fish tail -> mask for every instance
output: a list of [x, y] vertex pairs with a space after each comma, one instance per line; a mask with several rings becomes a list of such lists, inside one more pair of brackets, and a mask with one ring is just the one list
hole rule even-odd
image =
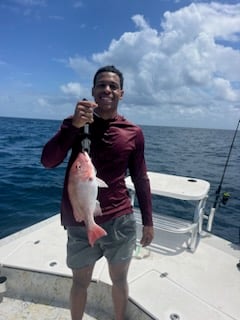
[[89, 242], [92, 247], [94, 246], [95, 241], [102, 237], [107, 235], [107, 232], [101, 227], [95, 223], [94, 223], [92, 227], [88, 229], [88, 238]]

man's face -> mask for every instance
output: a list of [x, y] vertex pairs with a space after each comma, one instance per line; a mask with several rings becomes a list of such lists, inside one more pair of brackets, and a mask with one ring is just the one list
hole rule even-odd
[[92, 94], [95, 99], [95, 101], [98, 105], [99, 108], [103, 111], [116, 111], [118, 104], [119, 100], [122, 99], [123, 95], [123, 91], [120, 86], [120, 80], [118, 75], [112, 72], [102, 72], [97, 76], [95, 85], [92, 90]]

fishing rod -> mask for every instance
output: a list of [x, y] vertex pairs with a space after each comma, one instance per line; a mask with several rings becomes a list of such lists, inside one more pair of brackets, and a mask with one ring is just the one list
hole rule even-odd
[[[240, 125], [240, 120], [239, 120], [236, 128], [235, 131], [231, 145], [229, 151], [226, 162], [224, 168], [222, 176], [217, 190], [216, 191], [216, 195], [214, 203], [210, 211], [210, 213], [208, 217], [207, 231], [211, 231], [215, 212], [218, 205], [221, 193], [222, 186], [226, 171], [230, 157], [233, 148], [234, 142], [238, 131], [239, 123]], [[224, 193], [223, 196], [222, 201], [225, 205], [229, 198], [229, 194], [228, 193]]]
[[[84, 132], [85, 136], [82, 142], [82, 146], [84, 151], [86, 151], [89, 155], [90, 151], [90, 144], [91, 142], [89, 138], [89, 125], [87, 122], [84, 126]], [[87, 99], [85, 98], [83, 98], [83, 101], [87, 101]]]

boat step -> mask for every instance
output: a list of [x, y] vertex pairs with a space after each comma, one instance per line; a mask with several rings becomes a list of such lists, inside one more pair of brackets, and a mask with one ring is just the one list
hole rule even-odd
[[[185, 233], [190, 232], [196, 228], [197, 227], [197, 223], [193, 223], [189, 221], [179, 218], [169, 216], [160, 214], [156, 215], [157, 214], [153, 215], [154, 227], [155, 228], [157, 229], [175, 233]], [[138, 209], [134, 209], [135, 216], [138, 223], [141, 223], [141, 217], [140, 212]]]
[[[188, 234], [189, 232], [189, 239], [187, 242], [187, 247], [193, 251], [196, 249], [197, 240], [199, 232], [199, 224], [179, 218], [165, 215], [161, 214], [155, 214], [154, 212], [153, 217], [154, 229], [156, 230], [160, 230], [172, 233], [179, 234]], [[140, 210], [138, 208], [134, 208], [134, 212], [137, 223], [141, 225], [142, 221]]]

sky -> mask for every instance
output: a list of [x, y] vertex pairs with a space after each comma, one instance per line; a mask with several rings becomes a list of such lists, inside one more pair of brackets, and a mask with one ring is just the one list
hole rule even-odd
[[91, 99], [92, 80], [96, 70], [105, 65], [114, 65], [124, 73], [124, 97], [119, 106], [119, 113], [136, 124], [147, 125], [226, 129], [235, 129], [240, 118], [240, 1], [230, 0], [215, 1], [161, 0], [103, 0], [0, 0], [0, 116], [45, 119], [63, 119], [73, 113], [77, 101], [83, 98]]

